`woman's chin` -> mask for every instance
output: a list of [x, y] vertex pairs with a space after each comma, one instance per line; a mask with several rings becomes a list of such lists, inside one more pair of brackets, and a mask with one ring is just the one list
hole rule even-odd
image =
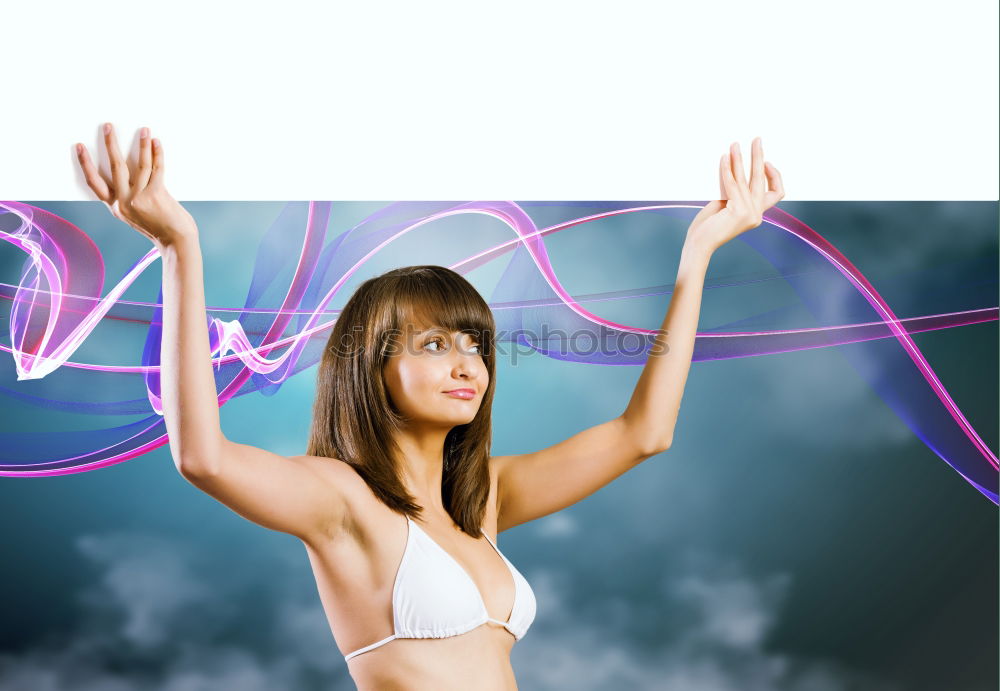
[[471, 423], [475, 418], [475, 414], [465, 415], [453, 415], [442, 415], [438, 417], [430, 418], [424, 416], [417, 418], [410, 417], [411, 424], [415, 426], [426, 427], [445, 427], [450, 428]]
[[448, 418], [448, 422], [453, 425], [465, 425], [470, 423], [474, 420], [475, 416], [473, 415], [468, 415], [464, 416], [453, 416]]

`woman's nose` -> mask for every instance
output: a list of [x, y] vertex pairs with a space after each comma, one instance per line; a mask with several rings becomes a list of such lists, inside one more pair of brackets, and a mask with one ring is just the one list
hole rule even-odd
[[464, 373], [471, 377], [475, 377], [483, 366], [478, 357], [473, 353], [460, 353], [456, 354], [456, 361], [453, 367], [456, 373]]

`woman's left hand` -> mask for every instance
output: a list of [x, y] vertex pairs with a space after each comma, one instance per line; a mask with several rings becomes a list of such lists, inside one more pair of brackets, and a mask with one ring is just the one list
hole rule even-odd
[[709, 202], [696, 216], [689, 227], [687, 239], [713, 252], [727, 242], [745, 231], [759, 226], [762, 221], [763, 213], [785, 196], [780, 173], [770, 162], [764, 161], [761, 140], [759, 136], [752, 141], [751, 177], [748, 183], [744, 175], [742, 158], [738, 143], [732, 143], [729, 152], [720, 159], [720, 191], [722, 199]]

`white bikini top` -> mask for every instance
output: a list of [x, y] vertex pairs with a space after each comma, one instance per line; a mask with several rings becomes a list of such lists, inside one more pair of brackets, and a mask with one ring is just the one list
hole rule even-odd
[[432, 538], [407, 516], [408, 533], [403, 555], [395, 577], [392, 595], [394, 633], [386, 638], [345, 655], [345, 660], [379, 647], [396, 638], [444, 638], [460, 635], [491, 621], [504, 626], [518, 641], [524, 635], [534, 619], [536, 611], [536, 599], [529, 584], [500, 551], [487, 534], [487, 539], [506, 564], [512, 575], [515, 586], [515, 596], [510, 618], [505, 622], [489, 617], [485, 603], [476, 585], [465, 569]]

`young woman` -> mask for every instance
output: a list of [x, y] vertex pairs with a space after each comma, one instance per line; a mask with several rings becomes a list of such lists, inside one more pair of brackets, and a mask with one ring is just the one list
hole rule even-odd
[[227, 439], [221, 431], [205, 316], [202, 261], [195, 221], [165, 188], [162, 144], [141, 129], [135, 166], [123, 159], [111, 124], [104, 125], [104, 142], [110, 163], [110, 180], [100, 174], [82, 144], [76, 150], [88, 185], [115, 216], [148, 237], [161, 252], [163, 270], [162, 399], [172, 458], [185, 478], [254, 523], [298, 537], [305, 545], [335, 640], [359, 689], [517, 689], [509, 652], [530, 625], [537, 607], [530, 586], [496, 546], [498, 533], [565, 508], [587, 497], [648, 457], [669, 449], [692, 356], [705, 273], [714, 250], [762, 221], [762, 214], [784, 196], [780, 172], [764, 160], [760, 138], [754, 139], [749, 183], [737, 143], [720, 159], [720, 200], [710, 202], [696, 215], [687, 232], [670, 307], [627, 408], [618, 417], [585, 430], [554, 446], [522, 455], [490, 456], [491, 410], [495, 385], [494, 321], [490, 309], [473, 286], [457, 273], [439, 266], [403, 267], [366, 281], [357, 288], [337, 320], [318, 369], [318, 387], [307, 454], [289, 458]]

